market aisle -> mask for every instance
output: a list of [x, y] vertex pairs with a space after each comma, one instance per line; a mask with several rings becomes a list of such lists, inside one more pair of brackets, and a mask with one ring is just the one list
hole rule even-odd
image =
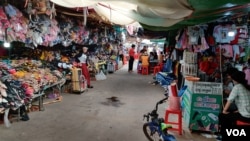
[[[3, 125], [0, 126], [0, 140], [3, 141], [78, 141], [147, 141], [142, 131], [143, 121], [143, 114], [150, 112], [155, 107], [155, 102], [164, 97], [164, 90], [159, 86], [154, 86], [148, 83], [148, 82], [153, 80], [152, 75], [146, 76], [139, 75], [135, 72], [131, 73], [127, 73], [127, 64], [123, 68], [113, 74], [107, 75], [107, 80], [97, 81], [93, 81], [94, 88], [80, 95], [76, 94], [63, 94], [63, 98], [62, 102], [46, 105], [45, 106], [45, 111], [30, 113], [30, 120], [25, 122], [24, 121], [14, 122], [10, 128], [7, 128]], [[183, 136], [176, 135], [178, 141], [213, 141], [216, 139], [208, 139], [202, 136], [185, 132]], [[164, 110], [168, 103], [159, 106], [160, 115], [163, 116]], [[113, 102], [108, 98], [116, 96], [118, 101]]]

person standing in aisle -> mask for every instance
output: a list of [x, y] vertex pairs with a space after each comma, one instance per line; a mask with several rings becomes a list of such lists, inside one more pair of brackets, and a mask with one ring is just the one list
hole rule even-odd
[[78, 60], [80, 61], [82, 70], [82, 73], [87, 81], [87, 87], [89, 88], [93, 88], [93, 87], [90, 83], [90, 76], [88, 68], [88, 49], [87, 47], [83, 47], [82, 50], [82, 51], [78, 56]]
[[128, 68], [128, 72], [133, 72], [133, 65], [135, 57], [135, 46], [136, 45], [132, 44], [130, 49], [129, 52], [129, 61]]

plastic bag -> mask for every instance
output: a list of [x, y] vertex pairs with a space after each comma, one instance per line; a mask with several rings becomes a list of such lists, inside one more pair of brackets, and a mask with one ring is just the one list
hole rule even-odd
[[4, 123], [7, 128], [8, 128], [12, 125], [11, 124], [8, 118], [9, 114], [9, 110], [11, 109], [8, 108], [6, 109], [5, 110], [4, 119]]
[[103, 71], [100, 71], [99, 73], [95, 75], [96, 80], [105, 80], [107, 78], [105, 74], [104, 75]]

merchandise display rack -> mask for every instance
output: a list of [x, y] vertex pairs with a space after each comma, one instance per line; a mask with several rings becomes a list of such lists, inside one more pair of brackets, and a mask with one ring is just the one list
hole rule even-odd
[[43, 86], [38, 92], [34, 94], [32, 98], [30, 99], [29, 104], [30, 106], [34, 106], [35, 105], [31, 103], [33, 103], [35, 99], [38, 99], [38, 103], [39, 111], [43, 111], [44, 110], [44, 106], [42, 105], [44, 105], [43, 98], [45, 94], [45, 90], [47, 90], [47, 89], [56, 87], [59, 91], [59, 96], [61, 96], [62, 90], [62, 86], [65, 84], [66, 80], [67, 79], [63, 78], [62, 79], [55, 83], [48, 85]]

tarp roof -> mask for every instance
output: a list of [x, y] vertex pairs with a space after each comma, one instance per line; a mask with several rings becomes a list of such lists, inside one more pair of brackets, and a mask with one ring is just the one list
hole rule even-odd
[[171, 26], [181, 21], [186, 17], [190, 15], [193, 11], [191, 7], [186, 0], [174, 0], [176, 1], [170, 0], [143, 0], [145, 1], [137, 0], [73, 0], [50, 0], [53, 2], [61, 6], [72, 8], [73, 7], [93, 7], [98, 14], [105, 17], [111, 21], [111, 23], [123, 25], [127, 25], [132, 23], [136, 21], [146, 24], [150, 26], [161, 26], [166, 27]]
[[60, 6], [71, 8], [84, 7], [91, 7], [102, 17], [104, 17], [112, 23], [120, 25], [127, 25], [137, 21], [141, 24], [144, 28], [156, 31], [161, 31], [165, 30], [177, 29], [185, 26], [201, 24], [224, 18], [230, 18], [245, 15], [247, 15], [250, 10], [250, 0], [142, 0], [79, 0], [49, 0]]

